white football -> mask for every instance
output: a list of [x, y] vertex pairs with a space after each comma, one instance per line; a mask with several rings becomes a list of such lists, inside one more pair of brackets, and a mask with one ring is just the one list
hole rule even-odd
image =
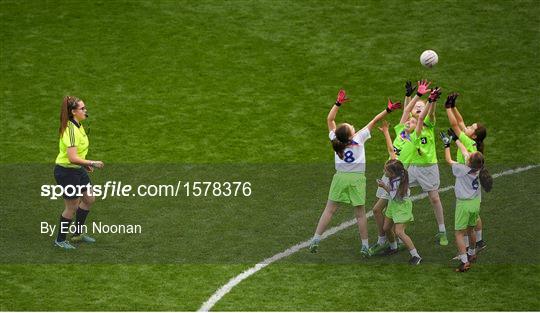
[[420, 59], [421, 64], [429, 68], [430, 68], [437, 64], [438, 62], [438, 56], [436, 52], [432, 50], [426, 50], [421, 54]]

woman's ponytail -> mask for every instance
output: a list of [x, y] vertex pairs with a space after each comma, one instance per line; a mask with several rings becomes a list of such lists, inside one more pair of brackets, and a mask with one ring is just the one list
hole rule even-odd
[[72, 96], [65, 96], [62, 102], [60, 115], [60, 119], [59, 136], [61, 137], [67, 127], [67, 124], [69, 120], [73, 117], [72, 110], [76, 109], [77, 103], [81, 100], [77, 98]]

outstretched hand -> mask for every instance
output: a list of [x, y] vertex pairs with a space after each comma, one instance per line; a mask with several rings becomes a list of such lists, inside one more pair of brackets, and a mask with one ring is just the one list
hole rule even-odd
[[422, 80], [417, 82], [418, 87], [417, 91], [417, 95], [420, 97], [429, 92], [430, 92], [430, 88], [429, 90], [428, 88], [431, 83], [432, 82], [427, 82], [426, 78]]
[[378, 127], [379, 130], [384, 133], [388, 132], [389, 128], [389, 123], [385, 120], [383, 120], [382, 123], [381, 127]]
[[388, 100], [386, 111], [389, 113], [390, 113], [395, 110], [401, 108], [401, 102], [397, 101], [398, 102], [393, 103], [389, 97]]
[[449, 148], [452, 141], [452, 137], [450, 135], [446, 134], [445, 133], [441, 131], [440, 134], [440, 136], [443, 142], [445, 148]]
[[442, 91], [440, 87], [435, 87], [431, 92], [428, 99], [428, 102], [436, 102], [440, 96]]
[[417, 87], [415, 85], [413, 88], [411, 81], [407, 81], [405, 85], [406, 93], [406, 97], [409, 97], [413, 94]]
[[456, 100], [459, 95], [459, 94], [455, 92], [451, 92], [453, 93], [449, 94], [445, 103], [445, 108], [454, 108], [455, 106]]
[[335, 104], [337, 106], [339, 106], [345, 102], [349, 101], [350, 99], [346, 97], [346, 92], [342, 89], [340, 89], [338, 93], [337, 98]]

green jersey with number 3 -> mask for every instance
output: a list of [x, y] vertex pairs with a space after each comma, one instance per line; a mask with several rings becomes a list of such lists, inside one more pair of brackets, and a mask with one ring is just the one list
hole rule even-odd
[[435, 123], [430, 120], [428, 116], [424, 120], [424, 126], [419, 137], [414, 131], [411, 135], [411, 139], [414, 143], [417, 150], [413, 155], [411, 159], [410, 163], [414, 165], [428, 165], [437, 164], [436, 148], [435, 139]]
[[[460, 142], [464, 145], [468, 152], [471, 153], [476, 152], [477, 150], [476, 142], [472, 139], [469, 137], [462, 131], [459, 136], [459, 138]], [[461, 164], [465, 164], [465, 159], [460, 149], [458, 147], [456, 158], [457, 162]]]

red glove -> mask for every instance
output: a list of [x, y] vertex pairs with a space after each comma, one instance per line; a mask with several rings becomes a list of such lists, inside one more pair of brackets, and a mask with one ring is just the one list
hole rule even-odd
[[350, 100], [350, 99], [347, 98], [346, 95], [345, 91], [342, 89], [340, 89], [338, 94], [337, 97], [335, 104], [336, 106], [340, 106], [341, 104]]
[[428, 99], [428, 102], [432, 103], [437, 101], [441, 94], [441, 89], [439, 87], [435, 87], [431, 92]]
[[428, 86], [432, 83], [430, 81], [428, 84], [427, 80], [423, 79], [425, 80], [419, 81], [416, 83], [418, 84], [417, 95], [420, 97], [424, 95], [425, 93], [429, 92]]
[[401, 103], [399, 101], [394, 103], [392, 102], [390, 98], [389, 97], [386, 110], [389, 114], [390, 113], [395, 110], [401, 108]]

